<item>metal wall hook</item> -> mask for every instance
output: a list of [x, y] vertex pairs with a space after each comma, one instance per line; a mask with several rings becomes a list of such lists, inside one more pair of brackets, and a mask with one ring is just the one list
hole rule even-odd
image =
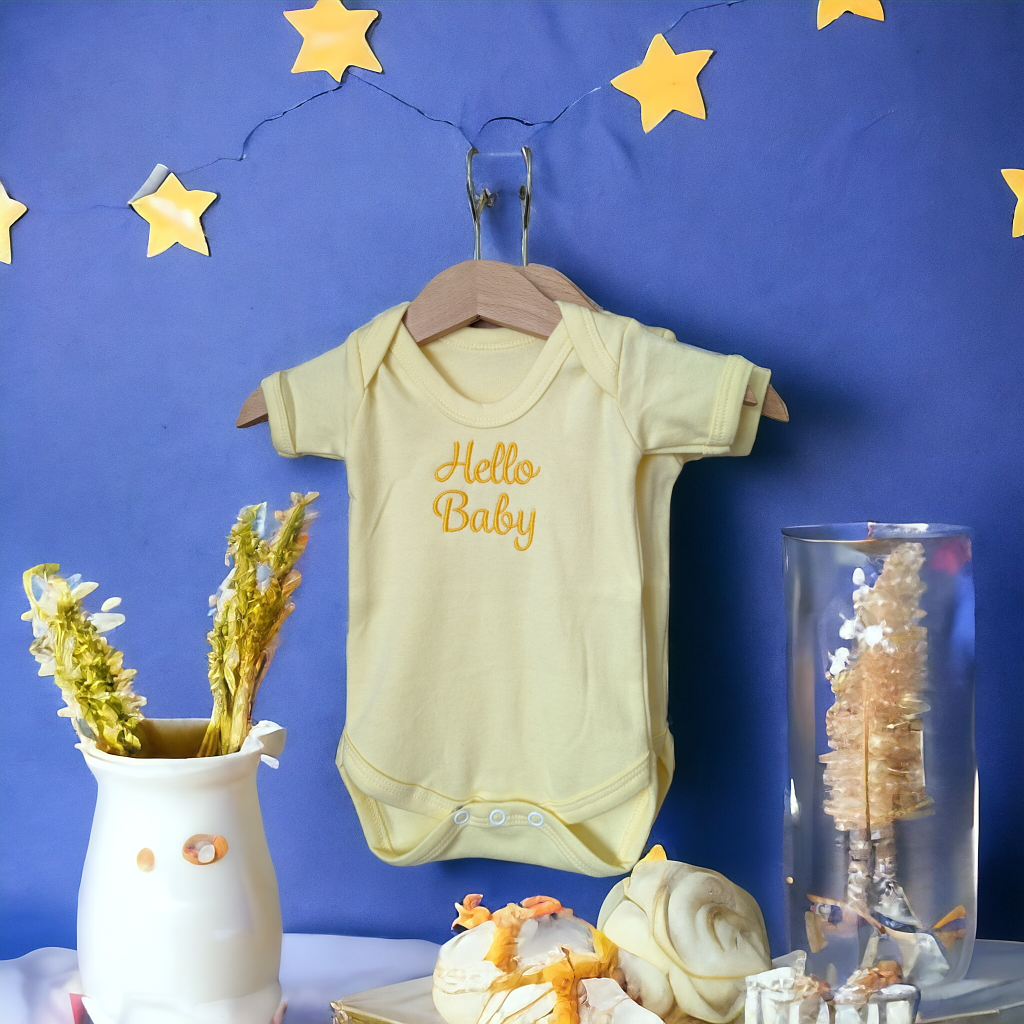
[[493, 207], [496, 196], [485, 188], [477, 196], [473, 182], [472, 167], [473, 157], [478, 154], [478, 150], [474, 147], [467, 152], [466, 169], [466, 175], [467, 193], [474, 224], [474, 260], [481, 260], [481, 214], [484, 207]]
[[526, 168], [526, 183], [520, 186], [519, 193], [522, 215], [522, 264], [525, 268], [528, 264], [529, 224], [530, 220], [532, 196], [532, 149], [523, 145], [522, 150]]
[[[481, 260], [481, 218], [483, 207], [492, 208], [498, 195], [485, 188], [477, 195], [475, 188], [472, 170], [473, 158], [479, 151], [474, 147], [467, 152], [466, 169], [467, 193], [474, 225], [474, 260]], [[532, 199], [532, 150], [524, 145], [521, 150], [526, 168], [526, 183], [519, 188], [522, 217], [522, 237], [521, 241], [522, 265], [528, 266], [529, 234], [529, 227]]]

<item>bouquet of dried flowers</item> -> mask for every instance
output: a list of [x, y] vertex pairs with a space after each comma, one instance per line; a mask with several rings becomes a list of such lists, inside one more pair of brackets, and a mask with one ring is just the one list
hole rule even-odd
[[[226, 562], [234, 565], [210, 602], [215, 624], [209, 634], [209, 677], [215, 707], [198, 756], [226, 754], [239, 750], [250, 728], [253, 701], [278, 643], [280, 626], [295, 608], [290, 599], [302, 578], [294, 567], [306, 545], [308, 523], [316, 515], [307, 508], [319, 495], [315, 492], [304, 495], [293, 492], [291, 508], [273, 513], [279, 528], [269, 535], [266, 504], [243, 507], [230, 533]], [[113, 611], [122, 599], [108, 598], [97, 613], [86, 612], [82, 600], [98, 588], [96, 583], [81, 582], [81, 576], [61, 577], [59, 564], [42, 564], [27, 570], [22, 580], [31, 607], [21, 618], [32, 622], [34, 639], [29, 649], [40, 665], [39, 676], [53, 676], [68, 706], [57, 713], [70, 718], [80, 737], [92, 741], [101, 752], [129, 756], [140, 753], [142, 744], [138, 731], [145, 699], [132, 690], [136, 670], [123, 667], [123, 654], [102, 636], [126, 620], [123, 614]]]

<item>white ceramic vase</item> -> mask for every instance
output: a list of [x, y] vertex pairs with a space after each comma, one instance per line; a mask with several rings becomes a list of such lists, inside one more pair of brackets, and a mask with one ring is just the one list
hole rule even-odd
[[78, 902], [78, 951], [85, 1006], [95, 1024], [271, 1024], [281, 1004], [279, 973], [282, 930], [277, 882], [264, 834], [256, 786], [256, 770], [264, 756], [274, 765], [284, 744], [285, 730], [269, 721], [256, 724], [239, 753], [203, 758], [194, 757], [207, 723], [202, 720], [149, 720], [145, 722], [143, 757], [107, 755], [85, 740], [79, 746], [99, 788]]

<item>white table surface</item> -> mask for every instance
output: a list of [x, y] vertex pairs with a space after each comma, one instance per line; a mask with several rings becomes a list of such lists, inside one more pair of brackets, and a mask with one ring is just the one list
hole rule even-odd
[[[329, 1002], [350, 995], [432, 974], [439, 945], [425, 941], [323, 935], [285, 934], [280, 977], [289, 1005], [284, 1024], [330, 1024]], [[967, 977], [952, 987], [947, 1000], [923, 1002], [919, 1019], [964, 1024], [1024, 1024], [1024, 943], [978, 940]], [[76, 951], [49, 946], [16, 959], [0, 962], [0, 1024], [73, 1024], [68, 993], [80, 991]]]
[[[280, 980], [289, 1004], [285, 1024], [329, 1024], [329, 1002], [346, 995], [432, 974], [439, 945], [425, 941], [322, 935], [286, 934], [283, 941]], [[81, 991], [75, 950], [47, 946], [13, 960], [0, 961], [0, 1024], [73, 1024], [69, 993]]]

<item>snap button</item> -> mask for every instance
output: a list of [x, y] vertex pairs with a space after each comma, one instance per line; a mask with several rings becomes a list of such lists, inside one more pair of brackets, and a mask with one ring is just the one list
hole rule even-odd
[[489, 820], [492, 825], [499, 826], [505, 823], [507, 817], [504, 811], [500, 809], [494, 809], [489, 816]]
[[466, 824], [470, 818], [470, 814], [467, 810], [463, 809], [456, 812], [453, 819], [456, 825], [461, 825]]
[[544, 818], [541, 813], [534, 811], [527, 816], [527, 820], [529, 824], [535, 827], [541, 827], [544, 823]]

